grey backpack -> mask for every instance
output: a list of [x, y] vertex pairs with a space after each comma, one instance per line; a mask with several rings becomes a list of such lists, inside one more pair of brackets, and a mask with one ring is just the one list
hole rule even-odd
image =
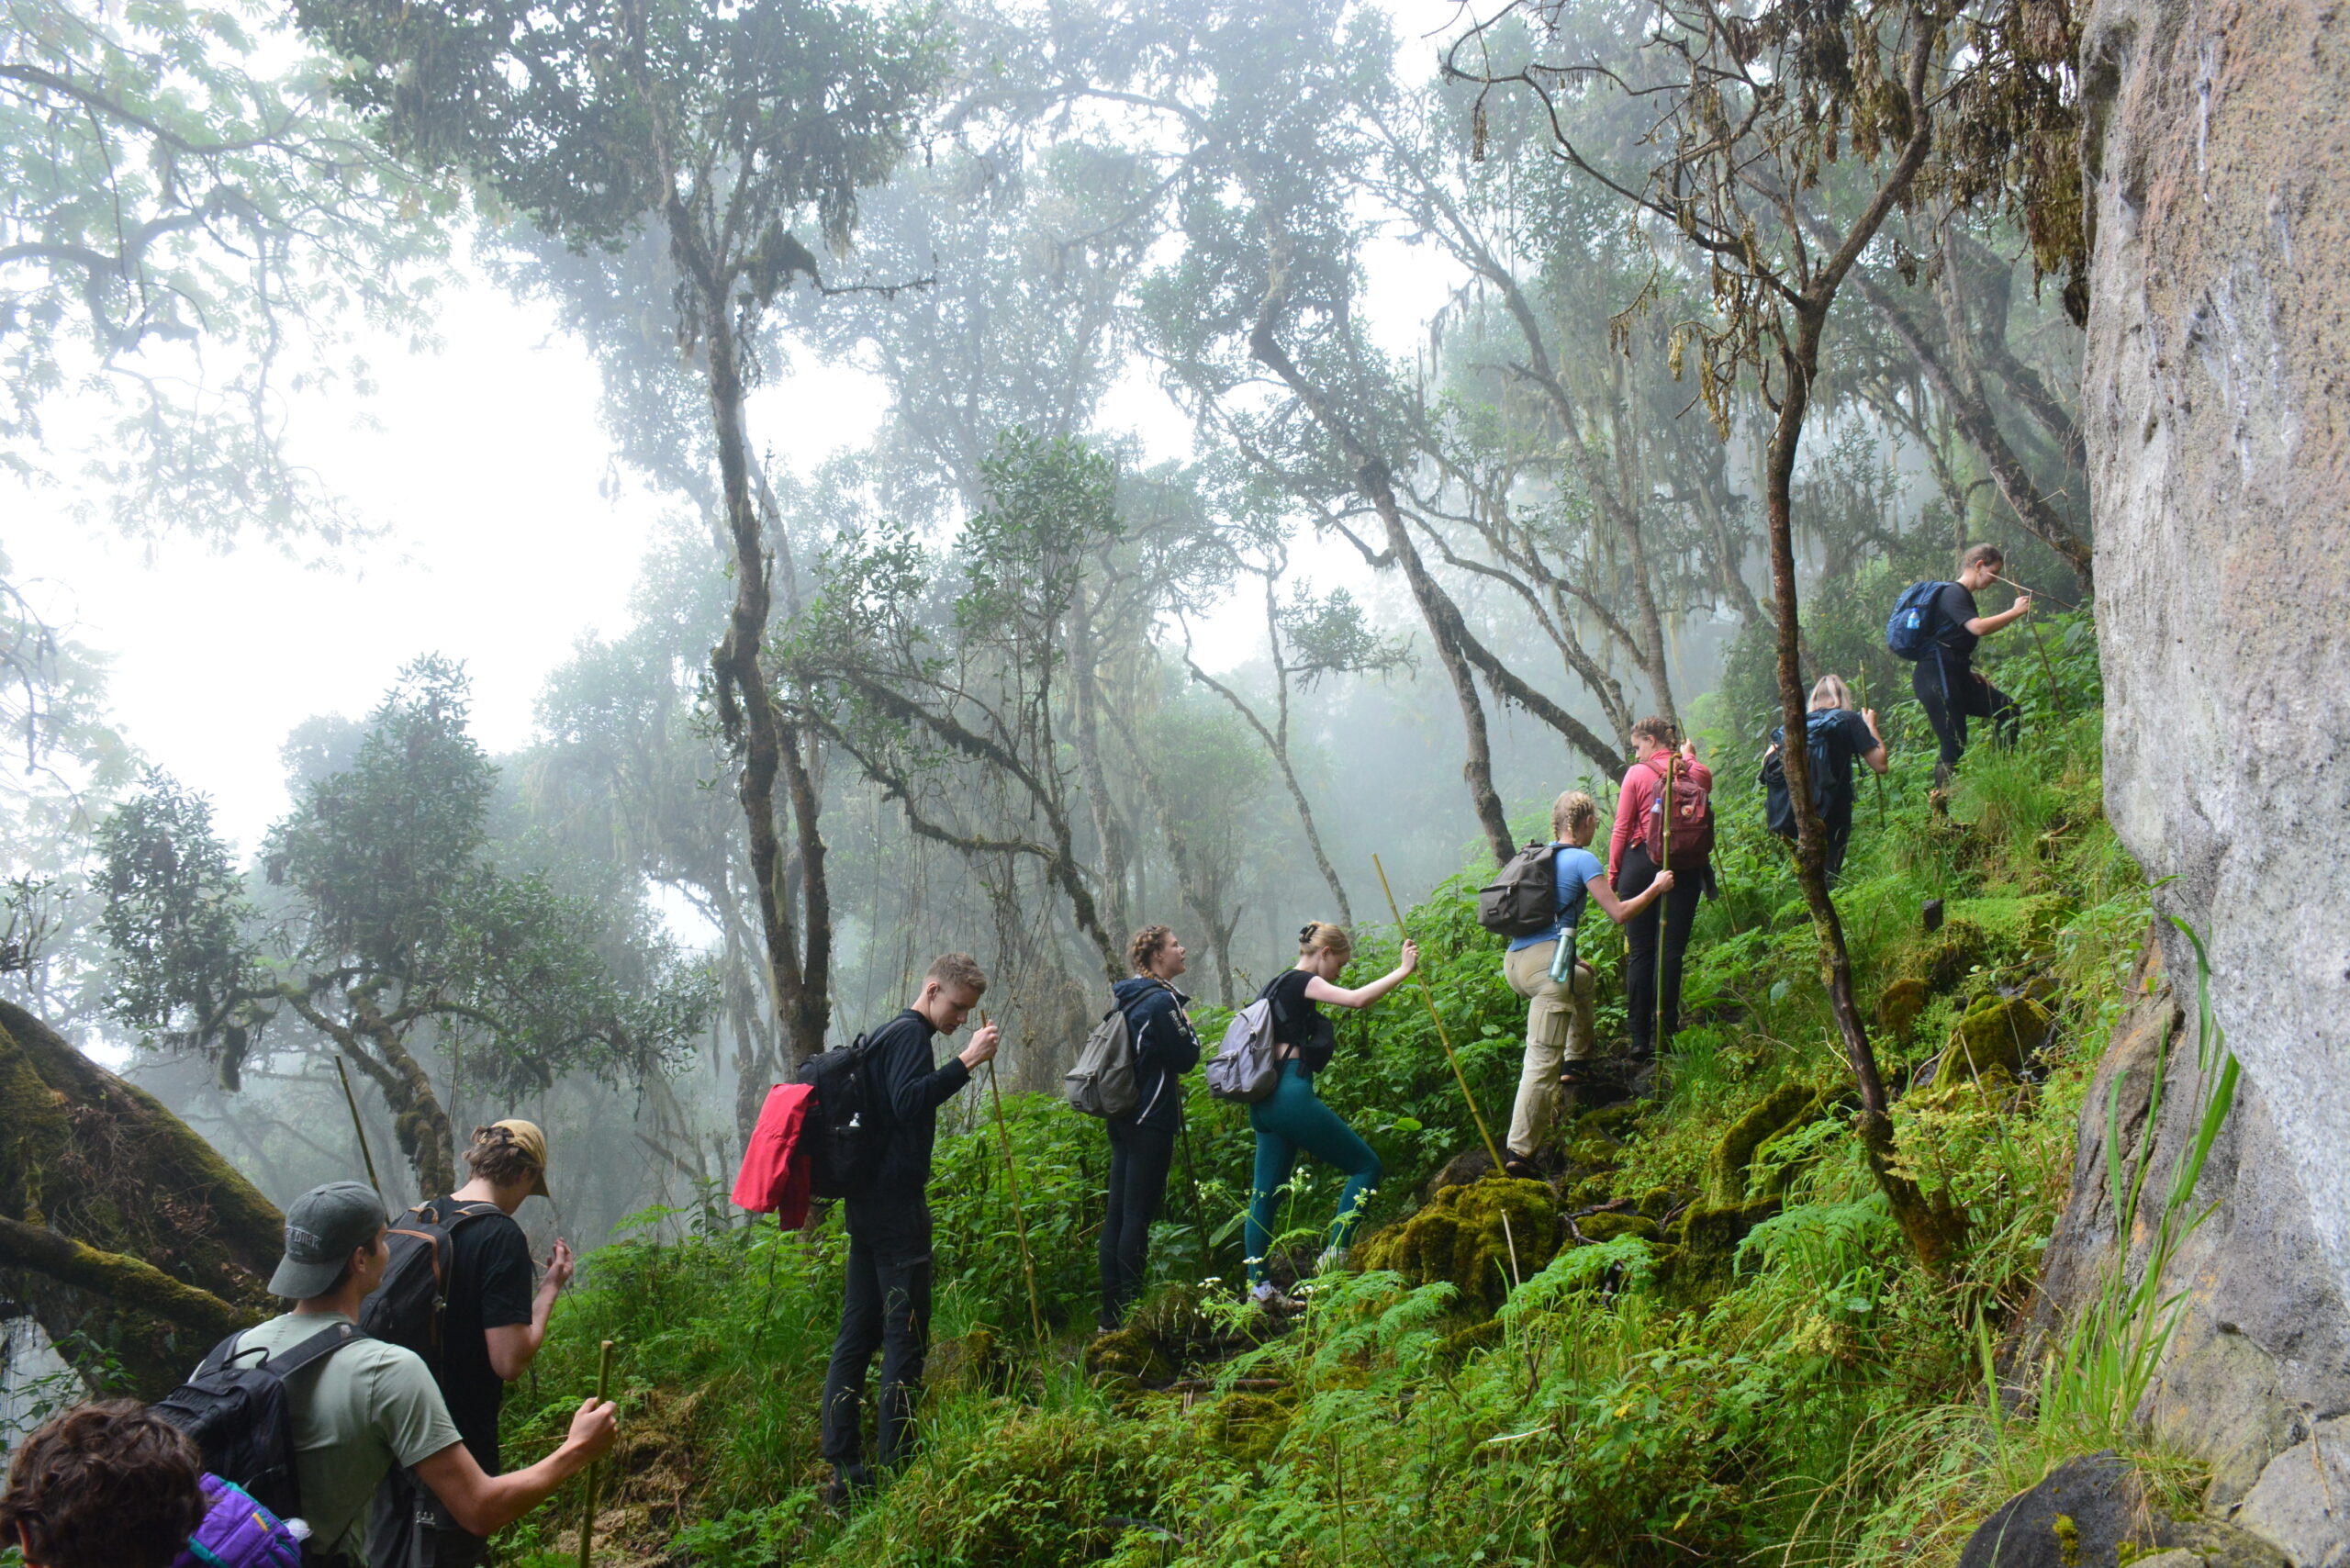
[[1113, 1007], [1089, 1035], [1073, 1067], [1065, 1074], [1062, 1093], [1067, 1103], [1082, 1114], [1105, 1118], [1122, 1116], [1133, 1112], [1138, 1101], [1134, 1056], [1125, 1008]]
[[1208, 1064], [1205, 1074], [1208, 1089], [1213, 1098], [1244, 1103], [1259, 1103], [1270, 1096], [1278, 1082], [1279, 1066], [1275, 1058], [1271, 1001], [1262, 996], [1234, 1014], [1215, 1056]]

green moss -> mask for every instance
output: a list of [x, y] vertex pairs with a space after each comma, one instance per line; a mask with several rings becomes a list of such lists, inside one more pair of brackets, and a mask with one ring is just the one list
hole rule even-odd
[[1594, 1243], [1606, 1242], [1626, 1235], [1637, 1236], [1643, 1239], [1654, 1241], [1662, 1238], [1662, 1228], [1656, 1219], [1639, 1214], [1617, 1211], [1583, 1215], [1574, 1221], [1575, 1226], [1584, 1239]]
[[1475, 1352], [1499, 1342], [1505, 1327], [1499, 1318], [1487, 1317], [1449, 1334], [1440, 1343], [1438, 1354], [1449, 1364], [1457, 1365]]
[[1464, 1303], [1492, 1310], [1503, 1299], [1513, 1279], [1528, 1278], [1546, 1265], [1559, 1248], [1562, 1229], [1556, 1198], [1546, 1184], [1534, 1181], [1502, 1178], [1443, 1190], [1428, 1206], [1371, 1237], [1358, 1249], [1363, 1268], [1393, 1270], [1416, 1285], [1446, 1281], [1455, 1286]]
[[1727, 1286], [1733, 1279], [1735, 1257], [1739, 1244], [1758, 1224], [1778, 1213], [1782, 1205], [1776, 1198], [1761, 1198], [1734, 1204], [1694, 1205], [1667, 1233], [1674, 1247], [1665, 1282], [1673, 1294], [1685, 1302]]
[[1930, 991], [1945, 991], [1955, 988], [1972, 970], [1988, 961], [1993, 947], [1987, 933], [1972, 920], [1950, 919], [1919, 958], [1914, 969]]
[[1111, 1382], [1129, 1379], [1143, 1384], [1164, 1384], [1176, 1377], [1176, 1366], [1154, 1336], [1143, 1327], [1132, 1325], [1115, 1331], [1099, 1336], [1089, 1344], [1083, 1354], [1084, 1369], [1097, 1379]]
[[1960, 1020], [1935, 1079], [1939, 1085], [1946, 1085], [1998, 1070], [2011, 1077], [2019, 1073], [2049, 1036], [2052, 1021], [2047, 1010], [2030, 998], [1989, 995], [1976, 1001]]
[[1903, 977], [1887, 985], [1880, 995], [1876, 1009], [1876, 1022], [1887, 1034], [1897, 1036], [1905, 1036], [1930, 1001], [1930, 991], [1926, 982], [1915, 977]]
[[1292, 1415], [1291, 1406], [1277, 1397], [1257, 1393], [1238, 1392], [1227, 1394], [1211, 1407], [1205, 1426], [1207, 1442], [1229, 1457], [1246, 1463], [1259, 1463], [1270, 1457], [1286, 1431]]
[[1801, 1121], [1809, 1121], [1818, 1095], [1808, 1084], [1791, 1081], [1779, 1085], [1739, 1119], [1718, 1139], [1710, 1157], [1707, 1172], [1707, 1195], [1715, 1204], [1733, 1204], [1744, 1196], [1745, 1176], [1756, 1149], [1771, 1137]]

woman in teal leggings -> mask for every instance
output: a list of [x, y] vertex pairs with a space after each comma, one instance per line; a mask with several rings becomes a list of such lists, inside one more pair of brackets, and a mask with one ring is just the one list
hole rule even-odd
[[1328, 1063], [1336, 1047], [1332, 1027], [1316, 1004], [1358, 1008], [1372, 1004], [1416, 970], [1417, 946], [1406, 939], [1395, 970], [1351, 991], [1334, 983], [1352, 958], [1351, 939], [1342, 926], [1316, 920], [1302, 929], [1299, 962], [1269, 983], [1260, 994], [1271, 1002], [1272, 1031], [1281, 1072], [1272, 1094], [1249, 1107], [1256, 1145], [1252, 1199], [1246, 1226], [1247, 1265], [1253, 1300], [1273, 1306], [1285, 1302], [1267, 1274], [1280, 1192], [1288, 1183], [1300, 1151], [1341, 1170], [1347, 1177], [1326, 1256], [1344, 1250], [1382, 1170], [1378, 1156], [1314, 1092], [1312, 1077]]

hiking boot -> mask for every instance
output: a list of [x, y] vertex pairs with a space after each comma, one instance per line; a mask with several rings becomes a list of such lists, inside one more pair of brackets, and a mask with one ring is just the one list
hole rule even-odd
[[1513, 1152], [1504, 1159], [1503, 1174], [1515, 1179], [1527, 1180], [1542, 1180], [1541, 1173], [1530, 1157], [1521, 1156]]
[[1268, 1281], [1254, 1287], [1249, 1294], [1250, 1302], [1269, 1313], [1278, 1315], [1293, 1313], [1301, 1309], [1299, 1304]]
[[834, 1476], [822, 1490], [820, 1495], [822, 1506], [835, 1515], [845, 1515], [874, 1492], [876, 1485], [872, 1473], [862, 1464], [845, 1467], [835, 1467]]

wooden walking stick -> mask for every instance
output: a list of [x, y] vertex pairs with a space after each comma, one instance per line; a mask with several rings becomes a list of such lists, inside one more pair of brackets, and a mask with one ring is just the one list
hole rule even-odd
[[[1037, 1343], [1042, 1345], [1046, 1339], [1024, 1216], [1007, 1121], [1003, 1113], [992, 1058], [987, 1062], [990, 1099], [1014, 1215], [1016, 1236], [1022, 1259], [1033, 1330]], [[989, 1025], [984, 1010], [980, 1014], [983, 1028]]]
[[[1876, 774], [1872, 767], [1880, 811], [1880, 827], [1885, 827], [1886, 821], [1886, 809], [1884, 778], [1882, 774]], [[1865, 671], [1856, 669], [1855, 680], [1859, 698], [1864, 711], [1868, 707], [1865, 693]], [[1884, 745], [1883, 738], [1879, 735], [1879, 744]]]
[[[589, 1466], [587, 1476], [578, 1551], [578, 1568], [590, 1568], [593, 1534], [600, 1466], [599, 1462]], [[608, 1397], [609, 1381], [615, 1346], [614, 1340], [607, 1339], [601, 1341], [596, 1398], [599, 1403]]]
[[385, 1204], [388, 1212], [389, 1204], [383, 1193], [373, 1160], [345, 1065], [341, 1058], [337, 1056], [334, 1062], [350, 1113], [370, 1184], [377, 1193], [379, 1201]]
[[[1503, 1159], [1467, 1081], [1464, 1072], [1442, 1024], [1425, 972], [1416, 971], [1427, 1007], [1457, 1081], [1467, 1103], [1497, 1176], [1504, 1171]], [[1407, 935], [1380, 857], [1374, 853], [1374, 865], [1399, 935]]]

